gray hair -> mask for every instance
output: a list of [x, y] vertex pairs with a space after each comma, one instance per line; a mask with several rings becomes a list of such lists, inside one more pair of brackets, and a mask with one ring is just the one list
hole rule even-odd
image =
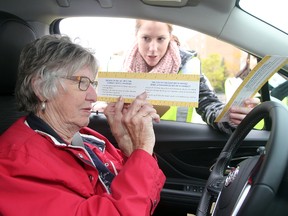
[[20, 110], [30, 112], [36, 113], [39, 108], [41, 103], [35, 93], [32, 87], [32, 80], [35, 79], [35, 83], [39, 88], [46, 99], [52, 99], [58, 92], [59, 82], [59, 76], [66, 77], [74, 75], [78, 71], [85, 67], [89, 67], [96, 75], [98, 68], [98, 63], [91, 51], [88, 50], [79, 45], [72, 42], [69, 37], [57, 35], [46, 35], [27, 45], [21, 52], [18, 71], [19, 69], [15, 90], [15, 94]]

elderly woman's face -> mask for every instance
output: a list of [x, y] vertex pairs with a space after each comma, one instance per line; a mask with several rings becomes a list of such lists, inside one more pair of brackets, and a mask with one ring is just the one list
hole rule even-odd
[[142, 21], [142, 24], [139, 29], [136, 36], [137, 38], [138, 48], [141, 55], [145, 61], [149, 66], [153, 67], [158, 64], [158, 63], [165, 54], [167, 50], [170, 41], [171, 35], [169, 31], [168, 25], [164, 23], [151, 21]]
[[[60, 78], [62, 83], [63, 82], [65, 86], [65, 90], [61, 87], [58, 95], [53, 99], [49, 105], [52, 109], [52, 113], [59, 119], [62, 126], [76, 126], [80, 128], [88, 125], [89, 121], [89, 117], [91, 113], [92, 105], [96, 100], [97, 97], [95, 88], [90, 84], [86, 91], [82, 91], [78, 88], [79, 82], [74, 80], [64, 79]], [[93, 74], [90, 69], [84, 68], [73, 75], [76, 76], [84, 76], [89, 78], [92, 82], [95, 78]]]

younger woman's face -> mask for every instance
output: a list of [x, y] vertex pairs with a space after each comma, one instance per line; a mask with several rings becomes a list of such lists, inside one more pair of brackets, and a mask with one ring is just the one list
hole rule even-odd
[[136, 35], [138, 46], [139, 51], [141, 55], [147, 64], [148, 66], [153, 67], [157, 65], [158, 63], [166, 53], [170, 40], [171, 36], [168, 25], [165, 23], [158, 22], [152, 21], [143, 21], [145, 20], [141, 21], [141, 25]]

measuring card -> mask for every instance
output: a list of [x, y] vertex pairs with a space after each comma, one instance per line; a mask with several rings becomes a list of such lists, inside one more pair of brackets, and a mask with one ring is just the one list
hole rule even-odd
[[148, 95], [148, 101], [154, 105], [175, 106], [198, 107], [199, 89], [200, 74], [180, 74], [146, 73], [111, 72], [99, 72], [98, 74], [97, 101], [115, 102], [119, 96], [123, 96], [125, 103], [130, 103], [134, 100], [136, 96], [146, 91]]
[[288, 57], [278, 56], [265, 56], [253, 69], [246, 77], [234, 93], [233, 95], [222, 111], [216, 119], [215, 122], [220, 122], [229, 121], [229, 110], [231, 106], [243, 106], [244, 100], [253, 97], [260, 89], [270, 78], [275, 73], [288, 63]]

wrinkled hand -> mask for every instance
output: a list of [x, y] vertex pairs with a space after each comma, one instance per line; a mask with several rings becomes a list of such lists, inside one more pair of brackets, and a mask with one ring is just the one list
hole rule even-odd
[[153, 106], [146, 101], [147, 95], [146, 93], [142, 93], [141, 95], [137, 96], [135, 100], [129, 105], [125, 105], [122, 97], [120, 97], [116, 103], [109, 103], [104, 112], [106, 116], [111, 129], [112, 133], [116, 140], [120, 149], [121, 149], [126, 156], [128, 156], [136, 149], [142, 149], [146, 151], [150, 154], [152, 154], [155, 143], [155, 136], [153, 128], [153, 121], [158, 122], [160, 121], [160, 118]]
[[120, 149], [121, 149], [126, 156], [129, 156], [133, 150], [133, 145], [128, 132], [122, 122], [123, 115], [122, 112], [125, 112], [126, 108], [122, 97], [119, 97], [116, 103], [109, 103], [104, 110], [104, 113], [106, 117], [112, 133], [116, 140]]
[[229, 116], [230, 118], [230, 122], [235, 125], [239, 125], [240, 123], [246, 116], [251, 110], [259, 104], [260, 104], [260, 99], [258, 98], [249, 98], [251, 99], [246, 99], [244, 102], [244, 106], [238, 107], [232, 107], [230, 108], [230, 112]]

